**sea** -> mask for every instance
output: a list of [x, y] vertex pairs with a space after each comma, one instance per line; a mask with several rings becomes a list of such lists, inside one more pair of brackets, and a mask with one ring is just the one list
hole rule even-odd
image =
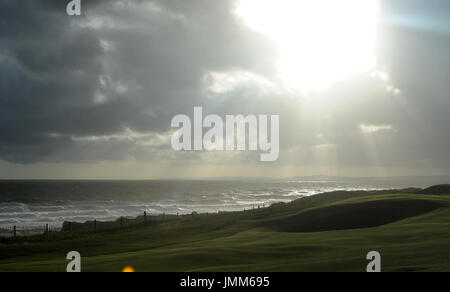
[[338, 190], [379, 190], [409, 188], [423, 188], [438, 184], [449, 183], [450, 179], [446, 177], [406, 178], [344, 178], [315, 177], [311, 178], [297, 178], [281, 180], [259, 179], [190, 180], [108, 181], [0, 181], [0, 229], [11, 229], [14, 225], [18, 228], [36, 228], [48, 225], [54, 229], [61, 228], [64, 221], [83, 222], [94, 220], [103, 221], [113, 221], [120, 217], [132, 217], [142, 215], [145, 210], [149, 215], [170, 214], [210, 213], [245, 210], [267, 206], [280, 202], [290, 202], [301, 198]]

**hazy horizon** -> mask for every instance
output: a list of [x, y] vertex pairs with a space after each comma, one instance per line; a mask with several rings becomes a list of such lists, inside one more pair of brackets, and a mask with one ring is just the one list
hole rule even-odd
[[87, 178], [20, 178], [0, 178], [0, 182], [5, 181], [215, 181], [238, 181], [242, 180], [253, 181], [261, 180], [278, 181], [288, 180], [309, 181], [324, 181], [340, 179], [343, 180], [395, 180], [402, 179], [409, 180], [420, 179], [434, 181], [438, 182], [439, 181], [443, 184], [450, 183], [450, 175], [422, 176], [339, 176], [317, 175], [313, 175], [309, 176], [280, 177], [248, 176], [233, 176], [211, 177], [185, 177], [181, 178], [177, 177], [167, 178]]

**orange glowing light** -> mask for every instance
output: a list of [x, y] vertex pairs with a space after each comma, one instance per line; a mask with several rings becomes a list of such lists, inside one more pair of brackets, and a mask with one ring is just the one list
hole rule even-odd
[[135, 271], [135, 269], [133, 267], [129, 266], [127, 267], [125, 267], [122, 272], [127, 273], [134, 273]]

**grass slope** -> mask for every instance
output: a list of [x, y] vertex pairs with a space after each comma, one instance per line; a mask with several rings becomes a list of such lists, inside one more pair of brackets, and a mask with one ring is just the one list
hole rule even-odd
[[356, 192], [337, 192], [298, 200], [289, 204], [277, 204], [269, 208], [244, 212], [215, 215], [198, 215], [194, 217], [172, 218], [149, 227], [130, 227], [124, 230], [106, 231], [99, 233], [60, 233], [21, 239], [1, 239], [0, 244], [0, 271], [64, 271], [67, 264], [65, 257], [68, 252], [74, 250], [82, 253], [82, 271], [120, 271], [126, 266], [132, 265], [138, 271], [357, 271], [364, 272], [367, 264], [365, 257], [368, 252], [375, 250], [382, 254], [383, 271], [450, 271], [450, 197], [438, 195], [406, 194], [381, 192], [376, 193]]
[[450, 193], [450, 185], [438, 185], [426, 189], [420, 192], [420, 193], [425, 194], [444, 195], [449, 195]]

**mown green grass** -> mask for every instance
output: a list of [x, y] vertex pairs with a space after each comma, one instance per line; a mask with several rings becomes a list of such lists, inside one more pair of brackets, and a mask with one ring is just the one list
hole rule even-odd
[[[133, 266], [138, 271], [333, 271], [349, 271], [364, 272], [367, 264], [366, 256], [369, 251], [380, 251], [383, 271], [450, 271], [450, 196], [406, 194], [333, 193], [296, 201], [290, 204], [278, 204], [266, 209], [226, 214], [190, 217], [168, 220], [151, 227], [138, 227], [99, 233], [63, 233], [18, 240], [3, 240], [0, 244], [0, 271], [65, 271], [68, 262], [65, 258], [68, 252], [74, 250], [82, 253], [82, 271], [120, 271], [126, 266]], [[352, 229], [344, 228], [356, 228], [352, 222], [373, 223], [371, 216], [361, 216], [369, 209], [379, 209], [382, 221], [389, 217], [392, 222], [378, 227]], [[295, 227], [309, 220], [308, 231], [321, 231], [323, 226], [310, 218], [330, 218], [342, 229], [320, 232], [295, 232]], [[392, 212], [401, 215], [398, 219]]]

